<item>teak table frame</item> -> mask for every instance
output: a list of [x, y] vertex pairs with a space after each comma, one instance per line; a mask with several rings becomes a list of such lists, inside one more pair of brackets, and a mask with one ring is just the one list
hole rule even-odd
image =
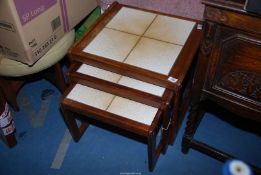
[[[145, 104], [153, 104], [153, 106], [158, 108], [157, 113], [151, 125], [146, 125], [120, 116], [115, 114], [110, 113], [106, 111], [96, 108], [71, 100], [66, 97], [76, 84], [72, 82], [70, 86], [64, 94], [61, 101], [61, 107], [63, 114], [64, 119], [72, 136], [75, 141], [79, 141], [79, 140], [89, 125], [89, 121], [92, 120], [100, 122], [126, 131], [135, 135], [139, 136], [144, 139], [145, 138], [148, 145], [149, 171], [152, 171], [160, 154], [166, 152], [168, 145], [169, 131], [169, 127], [171, 119], [171, 99], [173, 99], [173, 95], [171, 91], [166, 90], [163, 98], [166, 103], [155, 102], [153, 101], [147, 100]], [[105, 85], [104, 89], [106, 89], [106, 91], [115, 95], [125, 94], [127, 92], [136, 91], [133, 89], [124, 89], [110, 88], [110, 85]], [[92, 85], [89, 81], [85, 81], [83, 77], [82, 79], [78, 79], [78, 84], [82, 84], [88, 86]], [[156, 140], [157, 134], [162, 127], [162, 135], [160, 141], [158, 145], [156, 145]], [[81, 120], [81, 125], [78, 127], [76, 120], [77, 119]], [[98, 89], [102, 89], [100, 88], [105, 84], [101, 84], [95, 87]], [[140, 101], [135, 97], [130, 99], [136, 99], [136, 101]], [[115, 94], [115, 90], [120, 93]], [[77, 78], [72, 78], [76, 81], [77, 81]], [[141, 96], [145, 95], [140, 92]], [[81, 115], [77, 117], [75, 114]], [[105, 88], [108, 87], [108, 89]]]
[[[128, 132], [146, 139], [148, 146], [149, 170], [152, 171], [160, 154], [166, 151], [168, 144], [173, 144], [176, 135], [183, 119], [189, 103], [190, 92], [189, 89], [191, 84], [193, 71], [193, 62], [198, 49], [201, 37], [201, 30], [197, 28], [197, 21], [194, 21], [193, 27], [175, 62], [167, 75], [155, 72], [142, 68], [137, 67], [110, 59], [85, 52], [83, 50], [102, 30], [111, 19], [124, 7], [140, 10], [146, 12], [150, 12], [162, 15], [169, 16], [169, 15], [122, 5], [115, 2], [110, 7], [97, 21], [90, 29], [71, 49], [69, 53], [71, 64], [68, 74], [70, 86], [63, 95], [61, 102], [61, 107], [64, 119], [75, 141], [79, 140], [90, 123], [100, 122]], [[157, 113], [151, 125], [147, 125], [91, 106], [67, 98], [67, 96], [74, 88], [78, 84], [79, 84], [122, 97], [154, 107], [158, 109]], [[139, 90], [91, 76], [77, 72], [77, 71], [82, 64], [86, 64], [97, 68], [116, 73], [120, 75], [132, 78], [166, 88], [162, 96], [158, 96]], [[160, 143], [156, 146], [156, 138], [157, 134], [162, 127], [162, 131]], [[80, 126], [77, 125], [76, 118], [82, 122]]]
[[[195, 22], [195, 25], [182, 49], [179, 55], [171, 69], [168, 75], [158, 73], [137, 67], [127, 64], [84, 52], [83, 50], [97, 35], [112, 18], [119, 12], [122, 7], [128, 7], [136, 9], [138, 8], [122, 5], [116, 2], [110, 6], [110, 7], [97, 21], [84, 36], [82, 39], [75, 43], [75, 45], [70, 49], [69, 55], [71, 62], [77, 62], [84, 63], [106, 70], [130, 77], [136, 79], [167, 88], [173, 91], [175, 95], [173, 116], [178, 116], [178, 114], [182, 113], [183, 116], [177, 117], [175, 118], [179, 118], [179, 122], [174, 123], [175, 119], [173, 118], [171, 125], [169, 141], [170, 145], [174, 143], [174, 139], [179, 127], [183, 117], [188, 105], [188, 99], [182, 99], [184, 90], [190, 75], [189, 73], [192, 66], [192, 63], [197, 54], [201, 38], [202, 33], [201, 29], [198, 29], [198, 25], [199, 21], [191, 20], [184, 18], [175, 16], [142, 9], [139, 9], [146, 12], [151, 12], [168, 16], [187, 20]], [[187, 106], [180, 112], [180, 106]], [[181, 105], [182, 103], [187, 105]]]

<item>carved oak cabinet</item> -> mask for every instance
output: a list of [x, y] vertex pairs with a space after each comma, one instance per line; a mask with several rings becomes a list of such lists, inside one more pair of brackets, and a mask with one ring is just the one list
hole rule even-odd
[[204, 16], [204, 25], [203, 30], [204, 36], [201, 45], [200, 53], [195, 75], [194, 80], [192, 96], [191, 109], [185, 133], [183, 137], [182, 147], [184, 154], [191, 147], [218, 159], [223, 161], [233, 157], [192, 138], [203, 115], [202, 105], [204, 101], [209, 100], [218, 104], [227, 110], [236, 114], [236, 116], [246, 118], [258, 122], [260, 125], [261, 119], [261, 19], [259, 15], [249, 13], [244, 10], [245, 0], [202, 0], [206, 6]]

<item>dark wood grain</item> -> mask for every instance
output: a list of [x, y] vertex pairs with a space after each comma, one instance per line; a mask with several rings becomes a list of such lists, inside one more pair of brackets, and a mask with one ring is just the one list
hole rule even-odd
[[[235, 114], [229, 119], [238, 118], [242, 118], [256, 122], [259, 124], [261, 123], [261, 16], [250, 14], [243, 10], [243, 1], [219, 0], [203, 0], [206, 5], [204, 26], [203, 30], [204, 34], [199, 55], [199, 59], [197, 64], [192, 91], [191, 109], [182, 142], [182, 152], [187, 153], [190, 147], [198, 150], [219, 160], [224, 161], [235, 157], [213, 148], [208, 145], [198, 141], [193, 138], [205, 111], [206, 106], [203, 105], [206, 100], [209, 100], [229, 111]], [[256, 174], [260, 174], [260, 167], [252, 167]]]

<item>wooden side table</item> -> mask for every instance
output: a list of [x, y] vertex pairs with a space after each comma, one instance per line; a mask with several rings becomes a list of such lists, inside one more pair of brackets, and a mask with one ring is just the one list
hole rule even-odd
[[192, 138], [195, 133], [204, 113], [202, 105], [206, 100], [212, 101], [240, 117], [241, 117], [261, 123], [261, 20], [260, 16], [246, 12], [243, 8], [245, 0], [204, 0], [203, 2], [206, 6], [204, 18], [205, 18], [204, 27], [204, 35], [200, 51], [200, 55], [196, 69], [192, 93], [191, 109], [185, 132], [183, 137], [182, 146], [182, 152], [187, 153], [190, 147], [198, 150], [222, 161], [233, 158], [233, 156], [211, 147]]
[[[115, 2], [110, 7], [83, 37], [72, 48], [69, 54], [72, 64], [68, 72], [68, 76], [70, 81], [70, 88], [65, 92], [61, 101], [61, 107], [63, 111], [65, 121], [75, 141], [78, 141], [87, 128], [89, 123], [93, 124], [102, 123], [130, 133], [138, 138], [142, 138], [148, 144], [148, 150], [149, 170], [152, 171], [160, 154], [165, 152], [168, 145], [173, 143], [176, 135], [178, 131], [188, 105], [191, 80], [192, 67], [198, 50], [201, 37], [201, 29], [198, 29], [197, 21], [186, 19], [180, 17], [168, 15], [147, 10], [122, 5]], [[161, 136], [158, 144], [156, 144], [156, 134]], [[82, 125], [78, 126], [76, 120], [80, 120]]]
[[[112, 4], [108, 10], [104, 14], [90, 29], [88, 33], [77, 43], [71, 49], [69, 55], [72, 61], [86, 64], [126, 76], [149, 83], [173, 90], [175, 94], [175, 116], [177, 116], [180, 110], [183, 96], [188, 80], [193, 61], [197, 54], [202, 34], [201, 30], [197, 28], [199, 21], [184, 18], [143, 9], [139, 9], [128, 6], [124, 6], [116, 2]], [[184, 115], [180, 115], [180, 119], [177, 121], [173, 118], [171, 126], [172, 130], [169, 143], [173, 144], [176, 134]], [[187, 98], [184, 103], [188, 102]]]

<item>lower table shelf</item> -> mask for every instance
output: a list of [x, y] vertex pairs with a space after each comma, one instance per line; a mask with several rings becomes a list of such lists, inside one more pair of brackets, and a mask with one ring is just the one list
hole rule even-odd
[[[72, 84], [69, 88], [61, 100], [61, 108], [63, 112], [64, 119], [75, 141], [78, 141], [88, 126], [88, 120], [93, 120], [122, 129], [141, 137], [145, 138], [148, 145], [149, 169], [152, 171], [160, 154], [166, 151], [168, 144], [169, 127], [171, 120], [170, 121], [171, 115], [167, 105], [164, 109], [154, 107], [131, 100], [106, 92], [95, 89], [79, 84]], [[161, 139], [158, 145], [156, 145], [156, 137], [160, 129], [162, 129], [162, 134]], [[81, 123], [79, 128], [75, 119], [80, 119]], [[76, 116], [81, 114], [81, 118]]]

